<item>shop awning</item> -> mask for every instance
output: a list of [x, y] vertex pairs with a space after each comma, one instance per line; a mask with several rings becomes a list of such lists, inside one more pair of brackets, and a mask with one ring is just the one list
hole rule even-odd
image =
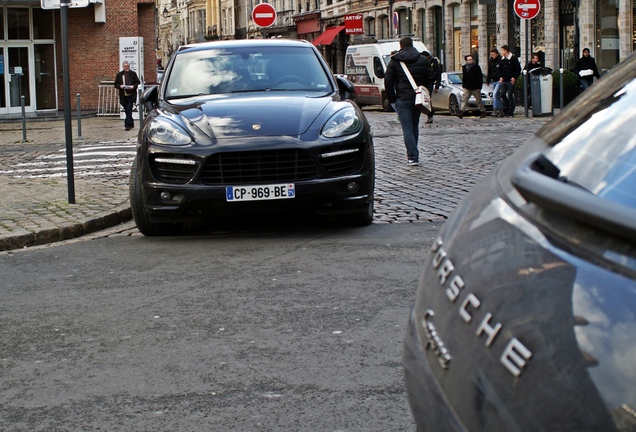
[[328, 28], [321, 34], [312, 42], [315, 46], [324, 45], [330, 45], [339, 32], [345, 29], [344, 25], [339, 26]]

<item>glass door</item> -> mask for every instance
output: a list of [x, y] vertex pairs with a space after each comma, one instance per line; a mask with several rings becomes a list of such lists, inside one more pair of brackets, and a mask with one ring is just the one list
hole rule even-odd
[[5, 64], [4, 49], [1, 45], [0, 47], [0, 114], [4, 114], [7, 113], [6, 82]]
[[31, 98], [30, 83], [31, 77], [29, 64], [30, 56], [30, 46], [6, 46], [4, 58], [4, 79], [6, 103], [7, 112], [12, 113], [17, 113], [21, 112], [21, 97], [24, 96], [25, 102], [25, 111], [31, 112]]

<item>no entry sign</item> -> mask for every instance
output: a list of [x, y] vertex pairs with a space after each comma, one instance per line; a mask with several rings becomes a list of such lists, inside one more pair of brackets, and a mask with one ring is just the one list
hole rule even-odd
[[253, 7], [252, 15], [252, 19], [257, 26], [262, 27], [270, 27], [275, 22], [276, 18], [276, 12], [273, 6], [267, 3], [261, 3]]
[[513, 5], [515, 14], [522, 19], [531, 19], [535, 18], [538, 14], [540, 10], [540, 0], [515, 0]]

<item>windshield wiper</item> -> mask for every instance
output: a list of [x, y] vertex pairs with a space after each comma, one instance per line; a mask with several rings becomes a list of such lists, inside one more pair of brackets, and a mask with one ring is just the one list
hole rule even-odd
[[535, 153], [529, 157], [513, 175], [511, 181], [516, 190], [529, 202], [558, 213], [562, 214], [590, 227], [624, 238], [628, 238], [632, 241], [636, 241], [636, 210], [620, 203], [602, 199], [581, 186], [568, 180], [560, 175], [560, 170], [542, 154]]

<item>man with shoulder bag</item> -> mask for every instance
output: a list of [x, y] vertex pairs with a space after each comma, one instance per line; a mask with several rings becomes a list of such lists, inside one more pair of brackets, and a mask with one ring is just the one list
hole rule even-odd
[[385, 76], [385, 85], [387, 98], [397, 113], [403, 133], [408, 165], [419, 165], [419, 152], [418, 148], [420, 111], [415, 105], [416, 92], [411, 82], [411, 78], [416, 86], [427, 86], [428, 72], [430, 63], [428, 59], [420, 54], [414, 46], [411, 38], [407, 36], [400, 39], [400, 50], [391, 57]]

